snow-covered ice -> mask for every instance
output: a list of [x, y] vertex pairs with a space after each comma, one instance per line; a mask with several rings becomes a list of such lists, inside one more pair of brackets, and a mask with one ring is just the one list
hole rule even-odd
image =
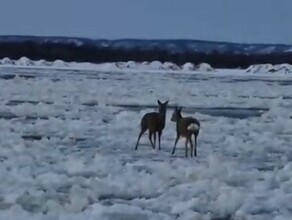
[[[291, 219], [292, 211], [292, 121], [291, 117], [292, 97], [292, 79], [289, 75], [278, 77], [274, 75], [245, 75], [237, 70], [218, 70], [214, 73], [200, 74], [157, 72], [150, 73], [125, 71], [121, 72], [112, 71], [37, 69], [12, 67], [0, 69], [0, 144], [0, 219], [58, 219], [62, 220], [89, 219], [198, 219], [206, 220], [215, 219], [238, 220]], [[175, 155], [170, 155], [175, 139], [175, 124], [169, 120], [174, 105], [184, 106], [182, 114], [196, 117], [201, 123], [201, 130], [198, 139], [198, 158], [184, 158], [184, 141], [179, 141]], [[146, 134], [142, 137], [138, 151], [134, 151], [139, 129], [139, 123], [143, 114], [156, 109], [157, 99], [170, 101], [166, 119], [166, 127], [162, 136], [162, 151], [152, 150]], [[28, 63], [24, 58], [21, 62]]]
[[182, 69], [186, 71], [190, 71], [195, 70], [195, 68], [194, 64], [193, 64], [189, 62], [185, 63], [182, 67]]
[[142, 71], [145, 72], [161, 71], [182, 72], [188, 71], [191, 72], [212, 72], [216, 70], [209, 65], [210, 64], [204, 63], [199, 64], [196, 66], [191, 63], [187, 63], [181, 66], [179, 66], [173, 63], [169, 62], [151, 61], [153, 62], [144, 61], [146, 62], [134, 62], [136, 61], [121, 62], [103, 63], [97, 64], [85, 62], [81, 63], [75, 62], [66, 62], [62, 60], [56, 60], [52, 62], [47, 61], [43, 60], [31, 60], [26, 57], [22, 57], [17, 60], [6, 58], [0, 59], [0, 67], [16, 67], [39, 68], [57, 69], [74, 70], [84, 70], [105, 71], [110, 72], [114, 70], [117, 71], [121, 71], [130, 70], [136, 72]]
[[247, 67], [246, 72], [251, 73], [266, 73], [283, 74], [291, 74], [292, 72], [292, 65], [288, 64], [279, 64], [275, 65], [269, 64], [257, 64], [255, 65], [251, 65], [248, 69]]

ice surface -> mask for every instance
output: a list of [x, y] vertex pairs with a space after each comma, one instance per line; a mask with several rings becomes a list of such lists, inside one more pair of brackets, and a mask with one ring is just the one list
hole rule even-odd
[[[291, 219], [292, 209], [292, 152], [291, 148], [292, 132], [291, 108], [292, 102], [291, 78], [289, 75], [278, 77], [274, 75], [246, 75], [237, 70], [218, 70], [210, 74], [156, 72], [150, 73], [125, 71], [111, 72], [87, 70], [59, 70], [47, 68], [33, 69], [14, 67], [4, 68], [0, 69], [0, 75], [18, 75], [7, 79], [0, 79], [0, 143], [0, 219], [71, 219], [207, 219], [231, 219], [238, 220], [253, 219], [257, 220], [268, 219], [286, 220]], [[198, 139], [198, 158], [184, 158], [184, 142], [180, 139], [175, 156], [170, 155], [175, 140], [175, 124], [169, 120], [174, 105], [184, 106], [182, 114], [196, 117], [201, 123], [201, 130]], [[169, 107], [166, 117], [166, 127], [162, 136], [162, 148], [160, 152], [152, 150], [146, 134], [142, 137], [138, 150], [134, 151], [142, 115], [157, 108], [157, 99], [164, 100], [169, 99]], [[230, 113], [246, 114], [241, 108], [260, 113], [242, 118], [220, 113], [228, 108]], [[218, 114], [213, 115], [201, 109], [215, 109]], [[22, 63], [28, 63], [27, 59], [22, 59]], [[65, 65], [58, 61], [54, 65]]]

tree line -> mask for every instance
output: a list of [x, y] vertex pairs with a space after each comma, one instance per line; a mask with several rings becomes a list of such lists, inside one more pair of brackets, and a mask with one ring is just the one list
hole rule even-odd
[[72, 43], [54, 43], [50, 42], [46, 43], [39, 43], [31, 41], [27, 41], [25, 42], [0, 42], [0, 58], [8, 57], [11, 59], [18, 59], [25, 56], [33, 60], [46, 59], [44, 60], [52, 61], [59, 59], [69, 62], [71, 61], [82, 62], [90, 62], [94, 63], [111, 62], [128, 61], [130, 60], [139, 62], [148, 61], [150, 62], [156, 60], [163, 62], [172, 62], [178, 65], [182, 65], [187, 62], [197, 64], [205, 62], [216, 68], [246, 68], [252, 64], [267, 63], [275, 64], [286, 63], [292, 64], [292, 53], [251, 54], [220, 53], [215, 50], [209, 53], [205, 53], [192, 51], [180, 52], [174, 52], [158, 48], [158, 47], [146, 50], [139, 48], [130, 49], [109, 47], [100, 47], [89, 45], [91, 44], [76, 45]]

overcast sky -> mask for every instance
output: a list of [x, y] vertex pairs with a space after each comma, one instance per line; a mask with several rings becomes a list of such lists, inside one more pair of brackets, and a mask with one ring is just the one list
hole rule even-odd
[[292, 0], [1, 0], [0, 15], [0, 35], [24, 35], [59, 36], [70, 36], [113, 39], [128, 38], [161, 39], [194, 39], [239, 42], [274, 43], [283, 43], [292, 44]]

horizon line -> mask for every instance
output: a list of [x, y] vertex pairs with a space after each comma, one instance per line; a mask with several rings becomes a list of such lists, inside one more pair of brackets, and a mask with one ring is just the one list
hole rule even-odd
[[21, 35], [0, 35], [0, 38], [6, 37], [25, 38], [52, 38], [77, 39], [81, 40], [102, 41], [125, 41], [129, 40], [136, 41], [192, 41], [210, 43], [215, 43], [213, 44], [220, 43], [227, 44], [248, 45], [271, 45], [276, 46], [274, 45], [281, 46], [292, 46], [292, 44], [278, 43], [251, 43], [241, 42], [227, 41], [223, 41], [217, 40], [219, 41], [211, 40], [198, 39], [188, 38], [130, 38], [132, 37], [126, 38], [103, 38], [83, 37], [74, 36], [54, 35], [25, 35], [19, 34]]

